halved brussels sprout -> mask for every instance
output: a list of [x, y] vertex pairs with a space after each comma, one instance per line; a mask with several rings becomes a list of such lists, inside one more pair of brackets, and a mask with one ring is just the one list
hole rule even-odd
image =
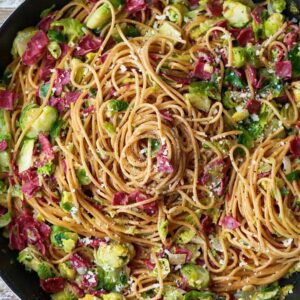
[[63, 262], [58, 265], [58, 267], [61, 277], [62, 277], [69, 280], [74, 280], [76, 276], [76, 270], [72, 268], [69, 262]]
[[241, 68], [245, 64], [246, 60], [246, 49], [242, 47], [233, 47], [233, 66], [237, 68]]
[[164, 290], [164, 300], [183, 300], [184, 298], [183, 293], [184, 295], [185, 291], [181, 289], [177, 288], [173, 286], [166, 286]]
[[181, 269], [180, 271], [183, 277], [187, 280], [189, 287], [198, 289], [200, 290], [207, 287], [209, 283], [210, 279], [210, 275], [208, 271], [202, 267], [198, 265], [192, 264], [185, 264]]
[[22, 111], [20, 116], [19, 123], [21, 129], [24, 130], [28, 124], [34, 120], [35, 120], [32, 124], [26, 135], [27, 137], [32, 138], [37, 138], [39, 134], [39, 133], [46, 132], [50, 131], [51, 129], [58, 117], [58, 113], [56, 109], [53, 107], [49, 106], [45, 106], [42, 111], [42, 112], [37, 119], [36, 119], [39, 108], [36, 104], [28, 104]]
[[26, 269], [36, 271], [40, 279], [45, 279], [50, 278], [55, 276], [53, 266], [49, 263], [43, 260], [32, 246], [29, 246], [20, 252], [18, 257], [18, 261], [23, 264], [25, 265]]
[[76, 246], [78, 239], [79, 238], [77, 233], [69, 231], [68, 229], [59, 226], [53, 225], [52, 230], [50, 238], [52, 244], [57, 247], [61, 249], [67, 253], [70, 253]]
[[108, 293], [110, 294], [105, 294], [102, 296], [103, 300], [125, 300], [125, 299], [121, 294], [117, 293]]
[[99, 282], [98, 287], [107, 291], [119, 291], [124, 288], [128, 285], [128, 271], [126, 268], [116, 269], [109, 269], [105, 270], [101, 267], [98, 267], [97, 270]]
[[29, 27], [21, 31], [19, 31], [13, 43], [12, 52], [13, 56], [18, 56], [22, 57], [26, 49], [28, 43], [37, 32], [38, 31], [36, 28], [32, 27]]
[[229, 1], [225, 1], [223, 5], [223, 9], [224, 13], [223, 14], [225, 18], [230, 24], [230, 25], [234, 27], [241, 28], [245, 26], [250, 21], [251, 17], [250, 15], [251, 9], [245, 5], [239, 2], [231, 0], [227, 0]]
[[27, 139], [25, 140], [24, 140], [20, 153], [19, 152], [17, 163], [20, 174], [21, 173], [29, 169], [33, 164], [33, 152], [34, 148], [35, 140], [31, 139]]
[[95, 253], [95, 260], [98, 266], [99, 266], [105, 269], [112, 269], [121, 268], [128, 264], [131, 258], [131, 253], [129, 248], [129, 244], [121, 244], [114, 242], [116, 243], [106, 244], [102, 244]]
[[264, 30], [266, 37], [270, 37], [276, 33], [282, 26], [284, 22], [284, 17], [282, 14], [278, 13], [273, 13], [273, 14], [269, 16], [269, 17], [264, 23]]
[[[163, 278], [166, 278], [170, 272], [170, 265], [169, 261], [165, 258], [159, 258], [158, 260], [160, 271], [162, 275]], [[158, 277], [158, 269], [156, 265], [152, 272], [154, 276]]]

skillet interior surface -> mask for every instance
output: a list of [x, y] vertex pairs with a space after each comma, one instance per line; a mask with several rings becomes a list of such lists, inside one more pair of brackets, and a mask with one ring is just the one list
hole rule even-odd
[[[10, 53], [13, 40], [19, 30], [38, 23], [41, 11], [55, 4], [58, 9], [70, 1], [68, 0], [26, 0], [7, 20], [0, 29], [0, 74], [2, 74], [6, 66], [10, 63], [11, 59]], [[17, 262], [17, 252], [10, 250], [8, 246], [8, 240], [0, 236], [0, 275], [2, 278], [15, 293], [17, 295], [23, 300], [43, 300], [50, 299], [39, 287], [39, 282], [37, 277], [35, 274], [27, 272], [22, 265]], [[294, 284], [294, 290], [293, 294], [289, 295], [286, 300], [300, 300], [300, 273], [296, 273], [291, 278], [281, 280], [280, 283], [285, 284]], [[300, 11], [300, 0], [294, 1]], [[291, 1], [287, 0], [289, 8]], [[290, 15], [289, 10], [285, 14]]]

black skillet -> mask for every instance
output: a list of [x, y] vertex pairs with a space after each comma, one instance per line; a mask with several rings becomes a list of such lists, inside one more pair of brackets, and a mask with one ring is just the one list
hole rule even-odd
[[[0, 29], [0, 74], [2, 74], [6, 66], [10, 63], [11, 59], [10, 53], [13, 40], [19, 30], [23, 29], [29, 26], [38, 24], [40, 12], [54, 4], [55, 4], [58, 9], [70, 1], [68, 0], [26, 0], [7, 20]], [[17, 295], [23, 300], [47, 300], [51, 298], [39, 288], [39, 280], [35, 274], [27, 272], [22, 265], [17, 262], [17, 253], [9, 249], [8, 244], [8, 240], [0, 236], [0, 275], [2, 278], [14, 292]], [[293, 293], [287, 297], [287, 300], [300, 300], [300, 272], [289, 279], [285, 279], [280, 282], [283, 284], [294, 284], [295, 288]], [[296, 0], [295, 3], [300, 10], [300, 0]], [[0, 295], [0, 299], [2, 299], [1, 294]]]

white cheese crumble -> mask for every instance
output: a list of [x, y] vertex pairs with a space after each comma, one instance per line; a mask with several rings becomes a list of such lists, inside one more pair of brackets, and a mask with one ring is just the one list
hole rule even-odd
[[286, 247], [290, 246], [292, 244], [293, 240], [292, 238], [287, 238], [289, 239], [286, 239], [283, 241], [283, 245]]
[[161, 21], [166, 19], [166, 15], [156, 15], [155, 18], [157, 20], [161, 20]]
[[127, 70], [126, 66], [122, 65], [120, 67], [120, 71], [121, 73], [125, 73]]
[[259, 116], [256, 114], [251, 114], [251, 119], [254, 121], [259, 121]]

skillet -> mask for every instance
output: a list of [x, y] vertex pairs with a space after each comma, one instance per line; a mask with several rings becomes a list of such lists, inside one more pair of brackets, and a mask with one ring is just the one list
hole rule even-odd
[[[2, 74], [5, 68], [11, 61], [11, 57], [10, 53], [13, 41], [18, 31], [38, 23], [40, 14], [43, 10], [55, 4], [56, 8], [60, 8], [71, 0], [25, 0], [25, 2], [21, 5], [14, 12], [5, 22], [0, 29], [0, 74]], [[17, 262], [17, 252], [9, 249], [7, 240], [0, 235], [0, 275], [15, 294], [23, 300], [47, 300], [51, 298], [39, 288], [39, 282], [38, 278], [35, 274], [27, 272], [22, 265]], [[280, 281], [281, 285], [294, 284], [294, 292], [285, 299], [288, 300], [300, 300], [300, 273], [296, 273], [291, 277]], [[293, 1], [300, 11], [300, 0]], [[293, 0], [287, 0], [287, 7], [289, 7]], [[286, 15], [292, 16], [288, 9]]]

